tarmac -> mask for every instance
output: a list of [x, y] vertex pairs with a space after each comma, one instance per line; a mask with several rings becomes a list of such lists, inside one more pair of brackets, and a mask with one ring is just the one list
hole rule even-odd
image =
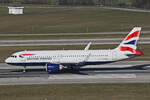
[[78, 84], [97, 83], [149, 83], [150, 81], [150, 61], [120, 61], [122, 62], [118, 62], [110, 64], [101, 65], [91, 66], [87, 66], [77, 70], [65, 70], [55, 73], [49, 73], [45, 71], [45, 67], [43, 66], [31, 67], [27, 67], [27, 69], [25, 73], [21, 72], [23, 71], [23, 68], [20, 66], [12, 66], [2, 63], [0, 65], [0, 85], [21, 85], [40, 84]]
[[[119, 34], [126, 34], [130, 32], [93, 32], [91, 33], [53, 33], [39, 34], [21, 34], [23, 33], [19, 34], [0, 34], [0, 36], [60, 36], [64, 35], [65, 36], [69, 35], [70, 37], [70, 35], [75, 36], [80, 35], [78, 36], [83, 35], [94, 35], [107, 34], [112, 34], [110, 35]], [[142, 31], [141, 34], [149, 34], [150, 32], [150, 31]]]
[[[120, 38], [107, 38], [105, 39], [69, 39], [53, 40], [9, 40], [5, 41], [7, 40], [0, 41], [0, 46], [30, 46], [45, 45], [83, 45], [88, 43], [91, 42], [94, 44], [118, 44], [124, 39]], [[142, 44], [150, 44], [150, 38], [140, 38], [139, 43]]]

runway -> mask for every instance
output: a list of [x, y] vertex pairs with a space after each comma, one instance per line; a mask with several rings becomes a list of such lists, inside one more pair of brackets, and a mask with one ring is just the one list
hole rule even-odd
[[[0, 41], [0, 46], [30, 46], [45, 45], [81, 45], [86, 44], [90, 42], [92, 42], [94, 44], [118, 44], [124, 39], [120, 38], [108, 38], [106, 39], [70, 39], [54, 40], [11, 40], [7, 41], [9, 40], [5, 41], [7, 40], [3, 41]], [[139, 41], [140, 44], [150, 44], [150, 38], [141, 38]]]
[[[107, 34], [108, 35], [109, 34], [113, 35], [114, 34], [126, 34], [130, 32], [93, 32], [91, 33], [54, 33], [40, 34], [0, 34], [0, 36], [60, 36], [64, 35], [65, 36], [69, 35], [70, 37], [70, 35], [75, 36], [80, 35], [78, 36], [83, 35], [94, 35]], [[149, 34], [150, 32], [150, 31], [142, 31], [141, 34]]]
[[72, 84], [91, 83], [149, 83], [150, 81], [150, 62], [148, 61], [123, 61], [114, 63], [110, 64], [102, 65], [91, 66], [87, 66], [78, 70], [65, 70], [55, 73], [49, 73], [45, 72], [45, 68], [42, 67], [44, 66], [32, 67], [28, 67], [27, 72], [25, 73], [22, 72], [22, 67], [18, 66], [19, 67], [14, 66], [10, 66], [6, 64], [2, 63], [0, 65], [0, 85], [19, 85], [38, 84]]

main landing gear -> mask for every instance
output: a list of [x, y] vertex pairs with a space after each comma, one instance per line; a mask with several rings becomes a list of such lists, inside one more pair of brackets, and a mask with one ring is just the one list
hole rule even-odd
[[24, 66], [23, 73], [27, 72], [26, 71], [26, 66]]

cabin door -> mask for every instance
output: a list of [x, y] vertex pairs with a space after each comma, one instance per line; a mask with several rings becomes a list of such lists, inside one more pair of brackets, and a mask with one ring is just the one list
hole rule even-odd
[[28, 58], [25, 57], [24, 57], [20, 58], [20, 59], [22, 63], [26, 63], [26, 59]]
[[112, 53], [112, 60], [116, 60], [117, 58], [117, 53], [118, 52], [114, 51]]

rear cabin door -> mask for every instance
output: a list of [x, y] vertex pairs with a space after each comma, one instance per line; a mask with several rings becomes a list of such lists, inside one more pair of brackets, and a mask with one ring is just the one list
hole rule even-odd
[[112, 60], [116, 60], [117, 58], [117, 53], [118, 52], [114, 51], [112, 53]]

